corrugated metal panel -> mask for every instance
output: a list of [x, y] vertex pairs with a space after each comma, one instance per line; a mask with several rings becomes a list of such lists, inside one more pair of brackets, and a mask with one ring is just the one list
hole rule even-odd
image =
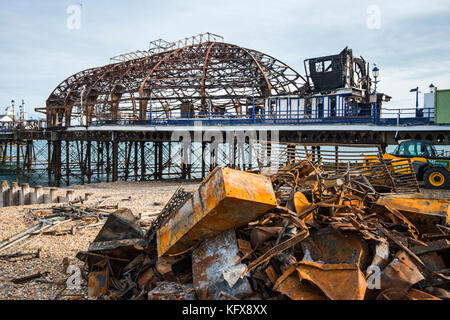
[[277, 206], [276, 198], [269, 178], [263, 176], [226, 168], [216, 168], [187, 202], [178, 209], [173, 218], [160, 228], [157, 233], [158, 256], [176, 254], [191, 247], [228, 229], [241, 226], [257, 218], [269, 210]]
[[435, 123], [438, 124], [450, 124], [450, 90], [437, 90], [436, 95], [436, 102]]

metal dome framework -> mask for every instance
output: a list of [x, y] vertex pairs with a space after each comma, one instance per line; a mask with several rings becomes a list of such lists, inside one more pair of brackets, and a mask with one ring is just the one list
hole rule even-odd
[[200, 118], [213, 115], [217, 117], [231, 114], [235, 117], [245, 117], [250, 104], [255, 101], [259, 104], [264, 104], [263, 98], [300, 93], [305, 90], [307, 81], [297, 72], [284, 63], [266, 54], [223, 42], [208, 41], [201, 43], [189, 45], [139, 58], [85, 70], [71, 76], [58, 85], [48, 98], [46, 106], [47, 126], [71, 126], [76, 118], [82, 124], [90, 125], [94, 121], [109, 121], [116, 122], [120, 120], [146, 121], [150, 119], [164, 119], [179, 118], [188, 111], [189, 117]]

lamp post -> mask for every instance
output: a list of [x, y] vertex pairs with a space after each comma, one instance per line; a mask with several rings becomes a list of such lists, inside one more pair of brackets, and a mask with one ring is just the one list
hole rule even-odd
[[429, 86], [429, 91], [433, 96], [433, 100], [432, 107], [429, 105], [425, 106], [425, 101], [424, 103], [424, 107], [423, 112], [425, 112], [425, 107], [427, 107], [427, 114], [429, 121], [431, 117], [431, 112], [432, 110], [434, 115], [434, 107], [435, 103], [434, 103], [436, 98], [435, 97], [436, 92], [437, 88], [436, 87], [432, 82]]
[[419, 115], [418, 100], [419, 91], [419, 87], [417, 87], [415, 88], [410, 90], [410, 92], [416, 92], [416, 105], [415, 110], [416, 112], [415, 113], [417, 118]]
[[[80, 126], [83, 126], [83, 116], [85, 115], [84, 108], [84, 100], [87, 87], [86, 85], [83, 85], [81, 92], [80, 99]], [[87, 123], [87, 118], [86, 121], [86, 128], [88, 124]]]
[[379, 74], [379, 68], [376, 66], [374, 66], [374, 68], [372, 70], [373, 75], [374, 79], [375, 86], [374, 91], [375, 94], [377, 90], [377, 84], [379, 81], [378, 79], [377, 81]]
[[22, 103], [20, 107], [20, 120], [22, 123], [25, 119], [25, 115], [24, 108], [25, 103], [23, 99], [22, 102]]
[[379, 81], [378, 79], [379, 73], [379, 68], [376, 66], [373, 67], [372, 72], [374, 79], [374, 83], [375, 85], [373, 94], [375, 98], [375, 101], [373, 102], [372, 109], [372, 118], [374, 123], [376, 121], [377, 113], [377, 85]]
[[255, 84], [253, 80], [252, 87], [252, 123], [255, 123]]
[[13, 100], [11, 100], [12, 114], [12, 127], [10, 128], [14, 128], [15, 120], [15, 101]]
[[150, 84], [150, 88], [149, 101], [149, 124], [152, 125], [152, 81], [151, 76], [149, 80]]

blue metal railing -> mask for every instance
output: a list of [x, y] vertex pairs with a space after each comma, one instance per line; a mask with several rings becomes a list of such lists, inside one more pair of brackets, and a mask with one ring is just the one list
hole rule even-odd
[[15, 129], [34, 130], [38, 130], [45, 129], [46, 127], [46, 121], [44, 120], [24, 120], [22, 121], [13, 121], [15, 122], [7, 121], [9, 122], [4, 121], [0, 121], [0, 132], [7, 132], [11, 131]]
[[196, 114], [193, 118], [189, 112], [182, 117], [178, 116], [155, 118], [151, 120], [151, 125], [192, 125], [196, 122], [201, 122], [205, 125], [238, 125], [261, 124], [278, 124], [282, 125], [303, 124], [330, 124], [369, 123], [383, 125], [418, 124], [429, 124], [434, 122], [434, 109], [420, 109], [420, 114], [416, 117], [416, 109], [401, 109], [383, 108], [379, 109], [374, 112], [373, 108], [363, 108], [342, 110], [339, 116], [334, 112], [325, 112], [319, 109], [302, 111], [296, 110], [286, 110], [280, 111], [278, 107], [271, 112], [256, 112], [252, 110], [247, 114], [240, 114], [233, 112], [209, 112], [206, 114]]
[[169, 116], [164, 113], [157, 113], [153, 110], [151, 120], [149, 111], [147, 120], [117, 119], [119, 120], [97, 120], [92, 122], [90, 126], [107, 125], [145, 125], [162, 126], [166, 125], [183, 126], [192, 126], [196, 123], [202, 123], [202, 125], [241, 125], [264, 124], [268, 125], [272, 124], [283, 125], [308, 124], [364, 124], [387, 125], [424, 124], [432, 124], [434, 121], [434, 108], [419, 109], [419, 112], [414, 108], [407, 109], [403, 108], [383, 108], [377, 109], [370, 107], [363, 108], [359, 107], [355, 108], [347, 108], [343, 110], [329, 110], [317, 109], [299, 111], [291, 109], [280, 111], [280, 107], [277, 103], [271, 112], [265, 112], [257, 107], [254, 109], [249, 109], [247, 113], [225, 112], [212, 112], [208, 111], [202, 114], [198, 113], [193, 114], [188, 112], [181, 114]]
[[[234, 111], [220, 112], [210, 112], [210, 108], [203, 114], [197, 112], [196, 114], [190, 113], [176, 114], [168, 117], [165, 113], [152, 111], [147, 113], [147, 120], [136, 120], [123, 118], [116, 120], [94, 120], [90, 126], [111, 125], [147, 125], [162, 126], [166, 125], [181, 126], [192, 126], [196, 123], [202, 123], [202, 125], [250, 125], [254, 124], [267, 125], [275, 124], [280, 125], [313, 124], [370, 124], [381, 125], [432, 124], [434, 120], [434, 108], [423, 108], [418, 111], [414, 108], [384, 108], [376, 109], [372, 107], [349, 106], [339, 109], [328, 108], [301, 109], [290, 101], [282, 111], [279, 101], [273, 104], [273, 110], [269, 111], [259, 106], [255, 106], [243, 113], [238, 113]], [[45, 120], [29, 120], [20, 122], [0, 122], [0, 132], [7, 132], [19, 128], [27, 130], [39, 130], [47, 128]]]

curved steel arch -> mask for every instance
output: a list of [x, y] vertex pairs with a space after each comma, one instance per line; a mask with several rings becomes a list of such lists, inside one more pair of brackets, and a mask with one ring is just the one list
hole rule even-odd
[[[222, 42], [205, 42], [190, 45], [140, 58], [89, 69], [77, 73], [64, 80], [54, 89], [47, 100], [47, 118], [49, 127], [65, 125], [69, 126], [72, 119], [80, 118], [81, 114], [72, 114], [72, 107], [82, 107], [88, 125], [94, 119], [111, 120], [124, 119], [143, 120], [147, 119], [149, 99], [151, 100], [154, 117], [163, 118], [180, 113], [183, 105], [189, 104], [197, 117], [205, 112], [206, 104], [215, 112], [227, 112], [232, 109], [241, 110], [240, 106], [247, 104], [254, 94], [258, 101], [269, 96], [292, 94], [301, 92], [307, 82], [301, 75], [284, 63], [262, 52]], [[85, 96], [81, 102], [81, 93], [85, 87]]]

